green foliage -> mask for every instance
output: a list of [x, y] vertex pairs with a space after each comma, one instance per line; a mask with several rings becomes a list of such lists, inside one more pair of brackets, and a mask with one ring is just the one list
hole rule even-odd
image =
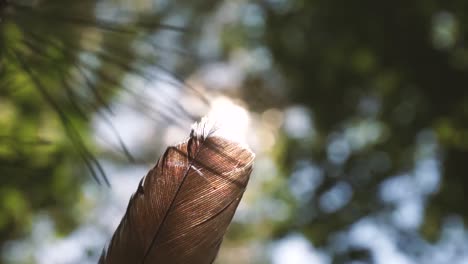
[[[96, 1], [66, 1], [49, 0], [45, 1], [0, 1], [0, 173], [1, 177], [0, 198], [0, 249], [7, 240], [19, 238], [27, 233], [36, 214], [42, 212], [51, 215], [58, 232], [65, 233], [72, 230], [80, 220], [73, 209], [81, 195], [81, 185], [90, 173], [100, 184], [108, 181], [95, 155], [95, 149], [90, 142], [90, 119], [97, 111], [110, 111], [109, 106], [111, 100], [121, 87], [124, 74], [136, 73], [142, 75], [140, 68], [157, 63], [156, 56], [145, 54], [144, 59], [133, 47], [137, 41], [147, 41], [139, 38], [142, 32], [153, 32], [165, 27], [160, 23], [160, 14], [153, 13], [135, 17], [128, 16], [122, 21], [94, 15], [99, 10]], [[172, 26], [169, 30], [181, 30]]]

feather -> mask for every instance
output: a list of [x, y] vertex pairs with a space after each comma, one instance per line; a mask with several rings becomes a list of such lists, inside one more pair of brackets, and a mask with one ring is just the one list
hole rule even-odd
[[102, 253], [99, 264], [147, 263], [159, 263], [163, 264], [180, 263], [203, 264], [213, 263], [218, 251], [224, 235], [245, 190], [252, 168], [254, 155], [246, 146], [221, 136], [217, 136], [217, 130], [210, 127], [210, 121], [205, 118], [193, 127], [189, 139], [185, 142], [167, 149], [154, 168], [141, 180], [137, 190], [131, 198], [125, 214], [114, 234], [107, 249]]

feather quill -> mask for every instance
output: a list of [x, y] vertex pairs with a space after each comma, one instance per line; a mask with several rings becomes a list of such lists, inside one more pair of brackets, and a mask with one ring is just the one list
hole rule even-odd
[[167, 149], [156, 165], [140, 182], [137, 190], [131, 198], [124, 216], [114, 234], [107, 249], [102, 253], [99, 264], [158, 263], [164, 264], [179, 263], [204, 264], [213, 263], [218, 251], [224, 235], [247, 185], [252, 168], [254, 154], [244, 145], [216, 135], [216, 128], [212, 128], [209, 120], [205, 118], [199, 123], [195, 124], [187, 141]]

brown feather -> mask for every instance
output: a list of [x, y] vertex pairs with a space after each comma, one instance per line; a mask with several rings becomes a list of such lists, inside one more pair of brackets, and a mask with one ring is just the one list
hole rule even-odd
[[168, 148], [156, 165], [141, 181], [136, 192], [130, 200], [126, 213], [114, 234], [108, 248], [102, 255], [99, 263], [103, 264], [138, 263], [153, 263], [168, 264], [173, 263], [208, 264], [214, 261], [227, 228], [232, 218], [246, 187], [252, 167], [254, 155], [251, 151], [237, 143], [211, 134], [205, 134], [203, 124], [202, 131], [193, 130], [187, 142]]

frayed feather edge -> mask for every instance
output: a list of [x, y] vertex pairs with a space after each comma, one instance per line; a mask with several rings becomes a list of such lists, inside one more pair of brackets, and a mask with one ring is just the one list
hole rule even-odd
[[252, 153], [252, 155], [255, 155], [247, 144], [238, 138], [233, 136], [236, 131], [231, 131], [225, 128], [219, 120], [206, 116], [199, 121], [193, 124], [191, 132], [189, 137], [194, 137], [201, 140], [204, 140], [210, 137], [217, 137], [222, 138], [229, 141], [237, 144], [244, 149]]

